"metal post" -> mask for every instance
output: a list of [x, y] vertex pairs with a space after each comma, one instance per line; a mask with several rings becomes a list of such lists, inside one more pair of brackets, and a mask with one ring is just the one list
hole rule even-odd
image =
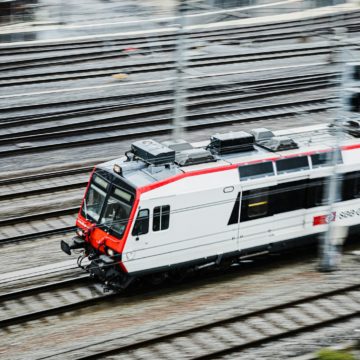
[[335, 137], [335, 143], [333, 155], [332, 157], [328, 159], [332, 166], [333, 171], [327, 189], [325, 198], [329, 204], [328, 225], [328, 230], [324, 233], [320, 242], [320, 259], [319, 270], [325, 272], [333, 271], [337, 269], [340, 259], [340, 246], [334, 243], [336, 232], [336, 215], [332, 208], [334, 204], [340, 196], [341, 187], [342, 183], [340, 174], [337, 173], [337, 167], [340, 157], [340, 147], [343, 136], [342, 126], [343, 118], [343, 110], [342, 108], [344, 103], [343, 99], [344, 93], [344, 62], [342, 58], [343, 49], [340, 47], [338, 51], [335, 45], [340, 45], [343, 43], [344, 29], [336, 29], [335, 32], [336, 35], [333, 52], [339, 52], [330, 57], [330, 64], [333, 62], [338, 62], [342, 68], [342, 73], [339, 100], [338, 113], [333, 122], [333, 125], [336, 132]]
[[174, 117], [173, 126], [174, 124], [173, 133], [173, 139], [179, 139], [183, 137], [186, 115], [186, 90], [184, 85], [185, 57], [185, 33], [184, 29], [185, 25], [185, 12], [186, 0], [179, 0], [177, 7], [178, 28], [177, 32], [176, 61], [177, 59], [176, 76], [174, 93], [175, 99], [175, 104]]

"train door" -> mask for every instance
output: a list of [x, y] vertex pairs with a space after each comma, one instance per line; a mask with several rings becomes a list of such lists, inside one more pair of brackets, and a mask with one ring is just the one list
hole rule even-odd
[[266, 183], [249, 183], [241, 186], [240, 198], [239, 215], [238, 242], [238, 249], [241, 251], [245, 249], [255, 249], [271, 242], [271, 231], [273, 227], [271, 200], [271, 189], [275, 184], [275, 182], [268, 182]]
[[149, 242], [150, 236], [150, 210], [147, 208], [139, 208], [135, 220], [133, 227], [130, 233], [126, 243], [125, 256], [125, 261], [134, 261], [142, 258]]

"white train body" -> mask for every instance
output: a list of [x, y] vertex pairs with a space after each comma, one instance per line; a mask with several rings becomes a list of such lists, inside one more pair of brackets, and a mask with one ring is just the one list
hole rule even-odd
[[[341, 145], [337, 144], [333, 129], [325, 125], [313, 126], [274, 132], [274, 139], [289, 137], [299, 146], [290, 149], [270, 151], [266, 145], [270, 140], [255, 142], [253, 149], [218, 152], [211, 149], [214, 158], [202, 163], [199, 159], [189, 165], [159, 159], [160, 163], [151, 164], [150, 158], [141, 159], [132, 153], [128, 158], [122, 158], [100, 165], [95, 171], [100, 177], [106, 172], [117, 178], [118, 185], [112, 185], [131, 193], [131, 211], [125, 219], [121, 237], [111, 232], [111, 226], [102, 226], [101, 221], [97, 225], [80, 213], [77, 224], [84, 231], [98, 227], [86, 240], [102, 257], [105, 263], [111, 264], [109, 258], [115, 252], [118, 256], [118, 266], [122, 272], [132, 277], [152, 273], [166, 273], [172, 270], [195, 266], [205, 266], [220, 262], [227, 258], [236, 259], [314, 240], [318, 234], [327, 230], [330, 222], [337, 226], [354, 228], [360, 224], [360, 140], [352, 133], [341, 131]], [[331, 204], [324, 203], [329, 182], [334, 173], [335, 162], [336, 173], [343, 180], [336, 201]], [[199, 150], [209, 146], [209, 142], [193, 144]], [[327, 160], [332, 153], [332, 160]], [[123, 182], [128, 188], [121, 186]], [[173, 144], [168, 143], [167, 149]], [[176, 156], [183, 152], [177, 151]]]

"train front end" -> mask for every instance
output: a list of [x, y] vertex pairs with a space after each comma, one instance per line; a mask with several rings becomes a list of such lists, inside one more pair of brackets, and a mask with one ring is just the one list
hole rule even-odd
[[129, 285], [132, 279], [128, 274], [122, 262], [122, 254], [136, 209], [136, 189], [113, 170], [112, 164], [94, 170], [89, 181], [82, 204], [76, 222], [77, 229], [76, 236], [69, 241], [61, 240], [61, 249], [70, 256], [72, 252], [79, 254], [78, 265], [90, 273], [90, 275], [104, 283], [106, 288], [121, 290]]

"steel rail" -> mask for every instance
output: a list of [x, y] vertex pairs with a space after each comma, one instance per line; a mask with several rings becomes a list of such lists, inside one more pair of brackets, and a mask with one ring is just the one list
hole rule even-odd
[[[349, 13], [347, 14], [337, 14], [321, 19], [312, 19], [312, 21], [308, 19], [292, 21], [279, 24], [269, 24], [244, 27], [228, 27], [225, 29], [194, 31], [188, 36], [193, 39], [204, 39], [226, 35], [228, 37], [234, 34], [246, 34], [247, 39], [258, 39], [264, 37], [279, 36], [279, 34], [269, 34], [269, 31], [281, 31], [282, 38], [287, 38], [301, 35], [305, 35], [315, 31], [322, 33], [332, 27], [332, 23], [341, 19], [344, 25], [349, 27], [356, 26], [357, 22], [348, 24], [352, 19], [357, 20], [359, 14]], [[104, 43], [110, 43], [110, 47], [117, 46], [128, 46], [141, 45], [140, 50], [157, 51], [157, 47], [174, 46], [171, 44], [164, 44], [165, 41], [175, 41], [175, 34], [159, 34], [157, 35], [150, 35], [146, 37], [127, 37], [123, 39], [110, 39], [86, 41], [82, 41], [69, 45], [54, 44], [42, 45], [31, 45], [31, 49], [26, 46], [12, 46], [7, 47], [7, 52], [1, 53], [7, 56], [11, 55], [35, 53], [41, 52], [60, 51], [84, 49], [88, 50], [101, 47], [101, 53], [104, 53]], [[153, 46], [148, 46], [149, 41], [154, 41], [157, 43]], [[290, 29], [289, 34], [284, 34], [285, 29]], [[300, 30], [294, 31], [294, 28], [300, 28]], [[165, 40], [159, 43], [159, 39]], [[303, 28], [311, 26], [309, 29]], [[116, 50], [118, 55], [120, 51]], [[257, 34], [263, 32], [265, 34]]]
[[85, 167], [81, 167], [73, 169], [68, 169], [49, 172], [47, 172], [36, 174], [17, 177], [4, 179], [0, 179], [0, 186], [4, 186], [16, 184], [20, 182], [31, 182], [44, 179], [56, 178], [64, 176], [81, 174], [83, 173], [87, 173], [92, 170], [93, 166], [87, 166]]
[[[174, 59], [166, 60], [157, 59], [157, 61], [143, 62], [134, 62], [122, 63], [121, 66], [102, 66], [101, 69], [80, 69], [76, 70], [47, 72], [42, 74], [37, 73], [33, 74], [23, 74], [0, 77], [0, 87], [14, 86], [34, 84], [47, 82], [75, 80], [87, 78], [110, 76], [118, 72], [124, 72], [127, 74], [139, 74], [156, 71], [170, 71], [175, 69], [176, 63]], [[335, 48], [340, 46], [340, 45], [324, 45], [316, 47], [300, 45], [300, 49], [287, 49], [262, 51], [255, 53], [228, 54], [204, 56], [197, 58], [192, 58], [188, 59], [187, 67], [191, 68], [204, 67], [246, 63], [252, 61], [263, 61], [321, 55], [327, 54]], [[15, 67], [0, 67], [0, 71], [10, 71], [17, 70], [21, 68], [20, 64], [31, 60], [23, 60], [14, 63]], [[47, 61], [43, 64], [35, 65], [37, 66], [64, 65], [64, 61], [58, 62]], [[87, 61], [98, 60], [100, 59], [88, 57], [77, 61]], [[111, 57], [118, 58], [118, 54]], [[73, 60], [70, 64], [74, 64]], [[345, 47], [348, 45], [341, 45]]]
[[[167, 334], [140, 341], [136, 341], [127, 345], [115, 346], [109, 349], [111, 345], [107, 345], [107, 342], [114, 342], [115, 339], [110, 339], [102, 342], [106, 350], [92, 351], [92, 354], [78, 356], [74, 355], [73, 360], [91, 360], [100, 359], [108, 356], [129, 354], [129, 352], [133, 352], [140, 349], [146, 349], [161, 343], [165, 343], [169, 344], [170, 342], [180, 338], [190, 338], [195, 334], [203, 333], [214, 329], [228, 326], [243, 322], [249, 319], [257, 317], [263, 317], [268, 314], [287, 309], [295, 308], [300, 305], [313, 302], [322, 299], [328, 299], [337, 295], [343, 295], [350, 292], [360, 290], [360, 284], [356, 284], [327, 292], [310, 296], [285, 303], [268, 307], [261, 309], [215, 321], [183, 330], [171, 332]], [[201, 359], [212, 359], [263, 344], [272, 341], [291, 336], [305, 331], [309, 331], [335, 323], [349, 319], [360, 315], [360, 308], [349, 313], [334, 316], [330, 319], [322, 320], [317, 321], [311, 324], [301, 325], [294, 329], [284, 329], [279, 333], [275, 334], [265, 335], [257, 339], [252, 339], [242, 342], [240, 337], [237, 343], [215, 351], [210, 349], [203, 354], [189, 358], [200, 360]], [[174, 348], [173, 357], [177, 353]]]
[[[166, 88], [159, 90], [124, 94], [120, 96], [113, 96], [102, 98], [84, 99], [80, 100], [42, 104], [20, 106], [8, 108], [4, 107], [0, 109], [0, 112], [15, 112], [28, 111], [36, 108], [38, 114], [8, 117], [0, 120], [0, 127], [7, 126], [19, 120], [19, 124], [25, 124], [30, 120], [35, 121], [67, 118], [69, 116], [95, 114], [100, 112], [123, 109], [129, 106], [147, 104], [157, 104], [157, 102], [168, 101], [173, 100], [173, 90], [170, 88]], [[222, 85], [217, 84], [213, 86], [206, 85], [193, 87], [188, 89], [188, 99], [194, 100], [205, 97], [209, 92], [209, 88], [216, 95], [221, 95], [229, 91], [236, 91], [236, 87], [241, 87], [237, 91], [266, 89], [270, 86], [279, 85], [285, 85], [289, 83], [300, 83], [304, 81], [315, 79], [321, 80], [331, 80], [340, 75], [334, 72], [321, 72], [313, 74], [307, 74], [299, 76], [289, 76], [278, 78], [264, 78], [257, 80], [245, 80], [241, 82], [234, 82]], [[58, 108], [62, 106], [67, 107], [76, 105], [79, 106], [87, 106], [86, 108], [66, 110], [48, 113], [38, 113], [43, 108]], [[88, 104], [92, 102], [95, 103], [109, 103], [102, 106], [89, 107]], [[155, 100], [148, 99], [155, 96]], [[135, 104], [134, 99], [138, 99]]]
[[74, 285], [86, 282], [90, 282], [90, 279], [88, 275], [82, 275], [75, 278], [68, 279], [47, 284], [43, 285], [35, 286], [28, 288], [12, 291], [8, 293], [0, 294], [0, 303], [10, 300], [17, 300], [22, 297], [27, 296], [34, 295], [46, 291], [58, 289], [64, 285]]
[[[130, 123], [123, 123], [115, 125], [106, 126], [88, 131], [89, 134], [94, 136], [79, 139], [78, 135], [84, 135], [81, 129], [64, 133], [54, 133], [35, 135], [31, 137], [27, 137], [27, 140], [41, 139], [46, 142], [50, 138], [59, 138], [51, 143], [37, 144], [27, 147], [17, 147], [10, 144], [6, 149], [6, 143], [0, 151], [0, 156], [12, 156], [16, 154], [21, 154], [52, 150], [85, 145], [96, 144], [127, 138], [128, 139], [136, 137], [163, 134], [167, 134], [171, 132], [173, 128], [170, 117], [165, 117], [154, 119], [150, 119], [146, 121], [146, 127], [144, 127], [145, 120]], [[296, 114], [300, 112], [314, 112], [325, 111], [336, 106], [328, 103], [333, 97], [326, 98], [267, 105], [248, 108], [228, 108], [199, 114], [189, 115], [187, 118], [186, 129], [191, 131], [195, 129], [217, 127], [229, 123], [235, 123], [252, 121], [287, 116]], [[128, 131], [122, 131], [117, 133], [113, 130], [118, 130], [128, 128]], [[106, 132], [105, 136], [101, 135], [101, 131]], [[114, 131], [111, 135], [107, 132]], [[226, 117], [231, 114], [233, 117]], [[259, 113], [254, 115], [255, 111]], [[3, 146], [4, 140], [1, 141]], [[16, 138], [11, 140], [16, 141]]]
[[77, 181], [79, 182], [74, 182], [70, 184], [65, 184], [56, 186], [37, 188], [39, 189], [32, 189], [14, 192], [10, 192], [6, 194], [0, 194], [0, 201], [4, 201], [6, 200], [26, 197], [31, 196], [35, 196], [39, 195], [56, 193], [79, 188], [84, 187], [87, 183], [87, 181]]
[[[43, 44], [39, 44], [19, 45], [15, 43], [6, 46], [7, 51], [0, 54], [4, 56], [8, 56], [8, 54], [17, 55], [16, 51], [20, 54], [27, 53], [25, 54], [49, 51], [60, 51], [78, 49], [80, 46], [85, 49], [96, 47], [102, 47], [106, 44], [115, 45], [132, 45], [142, 43], [146, 43], [160, 39], [167, 39], [171, 40], [175, 39], [174, 34], [148, 34], [143, 36], [128, 36], [119, 39], [118, 35], [116, 38], [106, 38], [99, 40], [81, 40], [81, 41], [62, 44], [57, 43]], [[333, 26], [331, 23], [341, 20], [346, 20], [357, 19], [360, 13], [359, 11], [352, 11], [338, 14], [323, 15], [310, 19], [304, 19], [290, 20], [275, 24], [250, 25], [234, 27], [228, 26], [224, 29], [218, 28], [214, 30], [193, 30], [192, 36], [197, 37], [201, 37], [205, 34], [217, 34], [222, 31], [230, 35], [233, 31], [247, 33], [262, 32], [272, 30], [283, 30], [288, 28], [292, 29], [298, 27], [317, 25]]]
[[[5, 226], [17, 224], [27, 222], [39, 220], [43, 220], [48, 218], [55, 217], [63, 216], [64, 215], [75, 214], [79, 211], [79, 207], [72, 207], [70, 208], [52, 211], [47, 211], [47, 212], [28, 215], [18, 217], [14, 217], [0, 220], [0, 226]], [[63, 229], [71, 229], [75, 227], [73, 227], [66, 227]]]
[[69, 227], [64, 227], [60, 229], [54, 229], [35, 232], [37, 233], [24, 234], [16, 236], [9, 237], [4, 239], [0, 239], [0, 245], [2, 245], [14, 243], [27, 241], [32, 240], [36, 240], [40, 238], [38, 237], [43, 237], [55, 235], [60, 234], [66, 234], [72, 232], [74, 232], [76, 228], [75, 226], [71, 226]]
[[[107, 294], [100, 294], [84, 300], [80, 298], [80, 300], [72, 303], [46, 309], [39, 310], [26, 313], [7, 318], [0, 319], [0, 327], [3, 328], [18, 324], [23, 324], [33, 320], [37, 320], [46, 317], [60, 314], [80, 309], [98, 304], [100, 299], [104, 302], [109, 300], [114, 297], [117, 293], [111, 293]], [[41, 286], [14, 293], [4, 294], [2, 300], [0, 295], [0, 301], [3, 302], [10, 301], [15, 299], [19, 302], [23, 303], [24, 297], [36, 294], [43, 296], [44, 292], [50, 292], [61, 289], [65, 286], [72, 285], [77, 285], [81, 282], [91, 283], [89, 279], [83, 277], [79, 279], [73, 279], [66, 281], [62, 281], [48, 285]]]
[[[14, 126], [24, 125], [25, 129], [15, 132], [0, 133], [0, 139], [2, 144], [11, 143], [15, 141], [26, 141], [34, 139], [40, 139], [51, 134], [66, 135], [79, 129], [88, 134], [100, 130], [106, 126], [116, 126], [108, 130], [117, 129], [124, 126], [129, 127], [134, 126], [139, 119], [149, 118], [161, 115], [171, 115], [173, 106], [173, 97], [166, 98], [168, 99], [160, 98], [148, 100], [128, 106], [112, 106], [108, 108], [76, 112], [72, 115], [76, 117], [87, 115], [99, 114], [103, 115], [109, 112], [113, 113], [117, 111], [130, 111], [130, 113], [117, 115], [113, 114], [109, 117], [100, 116], [100, 119], [88, 120], [84, 117], [84, 121], [77, 120], [76, 122], [59, 124], [60, 119], [67, 118], [70, 114], [56, 116], [46, 115], [46, 118], [57, 121], [56, 125], [30, 129], [26, 129], [27, 120], [12, 121], [5, 129], [10, 129]], [[244, 94], [244, 89], [233, 89], [230, 97], [228, 92], [221, 94], [214, 92], [208, 93], [201, 96], [198, 95], [187, 97], [191, 100], [187, 107], [189, 111], [215, 106], [220, 106], [238, 104], [242, 101], [248, 101], [260, 99], [270, 95], [272, 96], [286, 94], [286, 95], [304, 91], [308, 91], [334, 87], [336, 83], [321, 79], [304, 81], [302, 80], [298, 81], [294, 80], [291, 84], [277, 85], [267, 85], [262, 93], [250, 94]], [[32, 119], [30, 125], [33, 126], [37, 119]], [[133, 123], [125, 122], [130, 119], [134, 119]], [[39, 119], [44, 121], [44, 116]], [[194, 100], [196, 98], [205, 100]]]

